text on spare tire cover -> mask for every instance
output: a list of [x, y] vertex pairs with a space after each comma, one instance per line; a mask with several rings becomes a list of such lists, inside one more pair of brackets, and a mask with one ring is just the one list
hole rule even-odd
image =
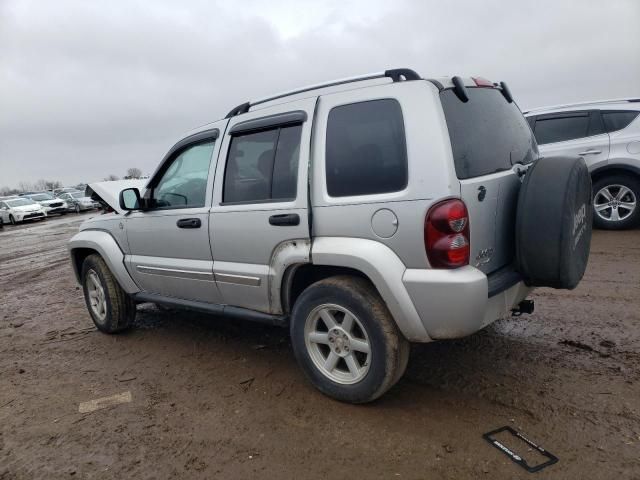
[[586, 204], [582, 204], [582, 205], [574, 215], [573, 224], [573, 249], [575, 249], [578, 243], [586, 228], [586, 221], [585, 223], [587, 209]]

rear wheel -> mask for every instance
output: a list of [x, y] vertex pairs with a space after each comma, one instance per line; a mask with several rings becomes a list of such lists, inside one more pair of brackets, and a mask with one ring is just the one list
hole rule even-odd
[[640, 219], [640, 209], [638, 203], [640, 199], [640, 181], [632, 177], [624, 175], [614, 175], [598, 179], [594, 184], [593, 189], [594, 195], [593, 202], [595, 227], [614, 230], [629, 228], [637, 224]]
[[116, 333], [128, 329], [134, 323], [136, 312], [136, 304], [119, 285], [109, 270], [103, 259], [97, 253], [86, 257], [82, 267], [82, 284], [87, 307], [94, 323], [99, 330], [106, 333]]
[[392, 317], [381, 298], [369, 282], [358, 277], [338, 276], [319, 281], [307, 288], [297, 300], [292, 313], [291, 334], [294, 353], [304, 372], [314, 386], [327, 395], [341, 401], [352, 403], [363, 403], [372, 401], [381, 396], [400, 379], [407, 366], [410, 345], [398, 330]]

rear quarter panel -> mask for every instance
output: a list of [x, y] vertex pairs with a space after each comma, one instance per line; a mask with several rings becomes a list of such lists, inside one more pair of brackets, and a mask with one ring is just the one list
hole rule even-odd
[[[351, 237], [375, 240], [389, 246], [408, 268], [426, 268], [428, 264], [424, 246], [423, 230], [425, 215], [432, 203], [448, 197], [460, 195], [460, 187], [453, 168], [453, 161], [446, 124], [436, 87], [428, 81], [411, 81], [376, 86], [321, 96], [319, 100], [312, 142], [312, 178], [313, 236], [318, 237]], [[327, 191], [325, 163], [327, 120], [331, 109], [337, 106], [366, 101], [390, 98], [397, 99], [402, 110], [406, 140], [408, 163], [408, 186], [401, 191], [381, 194], [340, 197], [330, 197]], [[384, 238], [376, 234], [372, 227], [372, 216], [381, 209], [390, 209], [397, 218], [397, 231], [390, 238]]]

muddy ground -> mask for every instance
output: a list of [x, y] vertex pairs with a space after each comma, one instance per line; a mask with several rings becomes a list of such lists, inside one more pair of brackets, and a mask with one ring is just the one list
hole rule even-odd
[[[276, 478], [342, 478], [461, 479], [465, 478], [640, 479], [640, 230], [624, 232], [595, 232], [587, 277], [575, 291], [538, 290], [535, 314], [501, 321], [464, 340], [413, 346], [408, 373], [385, 397], [368, 406], [344, 405], [323, 396], [307, 383], [295, 363], [286, 330], [183, 311], [161, 311], [150, 305], [139, 306], [136, 330], [113, 337], [99, 333], [93, 327], [67, 260], [66, 243], [86, 214], [0, 230], [0, 479], [61, 478]], [[482, 439], [482, 433], [510, 424], [557, 456], [559, 463], [530, 475]], [[89, 413], [78, 413], [79, 403], [129, 391], [132, 401]], [[533, 455], [516, 443], [519, 452]]]

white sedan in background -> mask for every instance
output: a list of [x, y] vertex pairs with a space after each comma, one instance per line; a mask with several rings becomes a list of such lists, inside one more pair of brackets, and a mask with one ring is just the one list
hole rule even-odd
[[17, 197], [15, 198], [11, 198], [0, 201], [0, 215], [4, 223], [10, 223], [14, 225], [27, 220], [46, 219], [46, 213], [41, 205], [27, 197]]
[[23, 196], [31, 199], [40, 204], [43, 208], [47, 216], [54, 214], [66, 215], [69, 207], [66, 202], [62, 199], [53, 197], [51, 194], [44, 192], [39, 192], [41, 193], [29, 194]]

